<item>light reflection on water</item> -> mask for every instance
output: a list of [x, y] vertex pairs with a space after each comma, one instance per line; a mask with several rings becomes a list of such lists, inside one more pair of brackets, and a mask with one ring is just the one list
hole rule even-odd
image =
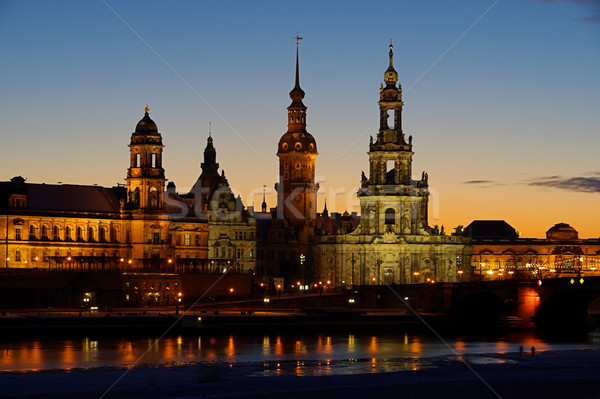
[[91, 338], [60, 340], [29, 340], [0, 343], [0, 371], [35, 371], [47, 369], [64, 369], [102, 367], [126, 367], [134, 364], [141, 358], [138, 365], [168, 365], [200, 362], [240, 364], [245, 363], [265, 363], [264, 374], [285, 374], [312, 375], [316, 372], [324, 374], [331, 373], [382, 372], [429, 367], [426, 358], [454, 354], [453, 350], [463, 355], [516, 352], [521, 344], [528, 350], [533, 344], [537, 351], [597, 348], [600, 340], [598, 333], [590, 334], [586, 343], [558, 343], [545, 341], [531, 332], [507, 335], [493, 340], [468, 340], [458, 337], [447, 339], [452, 348], [432, 337], [414, 333], [366, 335], [352, 334], [294, 334], [278, 335], [183, 336], [166, 337], [159, 341], [155, 338]]

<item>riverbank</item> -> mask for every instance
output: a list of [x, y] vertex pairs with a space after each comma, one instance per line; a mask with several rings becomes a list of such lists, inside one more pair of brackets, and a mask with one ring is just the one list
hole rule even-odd
[[404, 359], [405, 367], [398, 371], [369, 373], [370, 372], [344, 374], [344, 367], [318, 362], [278, 363], [205, 363], [171, 364], [154, 367], [150, 365], [131, 369], [105, 368], [43, 371], [23, 373], [15, 372], [0, 374], [1, 398], [28, 399], [42, 397], [51, 399], [68, 398], [100, 398], [106, 392], [105, 398], [125, 398], [134, 396], [148, 398], [263, 398], [275, 395], [285, 398], [329, 398], [334, 397], [357, 398], [379, 395], [397, 395], [401, 392], [403, 398], [441, 397], [448, 398], [530, 398], [534, 397], [555, 398], [599, 398], [598, 377], [600, 373], [600, 350], [580, 351], [562, 351], [537, 353], [535, 358], [528, 354], [522, 357], [517, 353], [477, 355], [465, 356], [463, 360], [453, 356], [448, 356], [423, 359]]

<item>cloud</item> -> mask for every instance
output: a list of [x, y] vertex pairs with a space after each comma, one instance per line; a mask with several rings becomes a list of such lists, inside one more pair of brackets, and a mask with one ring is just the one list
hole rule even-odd
[[550, 177], [542, 177], [527, 183], [532, 186], [548, 187], [553, 188], [563, 189], [580, 192], [596, 193], [600, 193], [600, 177], [577, 177], [563, 178], [559, 176], [554, 176]]
[[596, 24], [600, 24], [600, 14], [596, 14], [596, 15], [585, 17], [580, 18], [576, 19], [576, 21], [586, 23]]
[[464, 184], [469, 184], [473, 185], [486, 184], [495, 184], [495, 182], [490, 180], [472, 180], [470, 181], [466, 181], [461, 183]]

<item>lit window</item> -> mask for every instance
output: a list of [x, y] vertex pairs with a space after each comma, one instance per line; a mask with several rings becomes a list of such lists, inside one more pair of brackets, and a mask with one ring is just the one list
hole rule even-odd
[[190, 236], [189, 234], [185, 234], [184, 237], [184, 245], [186, 246], [190, 246]]

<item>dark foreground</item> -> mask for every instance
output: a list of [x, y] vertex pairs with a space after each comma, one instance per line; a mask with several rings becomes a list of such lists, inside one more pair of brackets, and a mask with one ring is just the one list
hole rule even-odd
[[[529, 355], [522, 357], [517, 354], [503, 354], [477, 355], [465, 357], [466, 363], [455, 357], [445, 357], [419, 360], [416, 364], [425, 367], [419, 370], [396, 371], [387, 373], [337, 374], [335, 368], [315, 376], [293, 376], [296, 365], [256, 364], [199, 364], [136, 368], [130, 370], [101, 368], [0, 374], [0, 397], [7, 398], [181, 398], [265, 398], [269, 397], [290, 398], [359, 398], [383, 395], [406, 398], [528, 398], [583, 398], [600, 399], [600, 350], [539, 353], [533, 358]], [[312, 374], [304, 365], [304, 374]], [[312, 365], [315, 370], [322, 365]]]

